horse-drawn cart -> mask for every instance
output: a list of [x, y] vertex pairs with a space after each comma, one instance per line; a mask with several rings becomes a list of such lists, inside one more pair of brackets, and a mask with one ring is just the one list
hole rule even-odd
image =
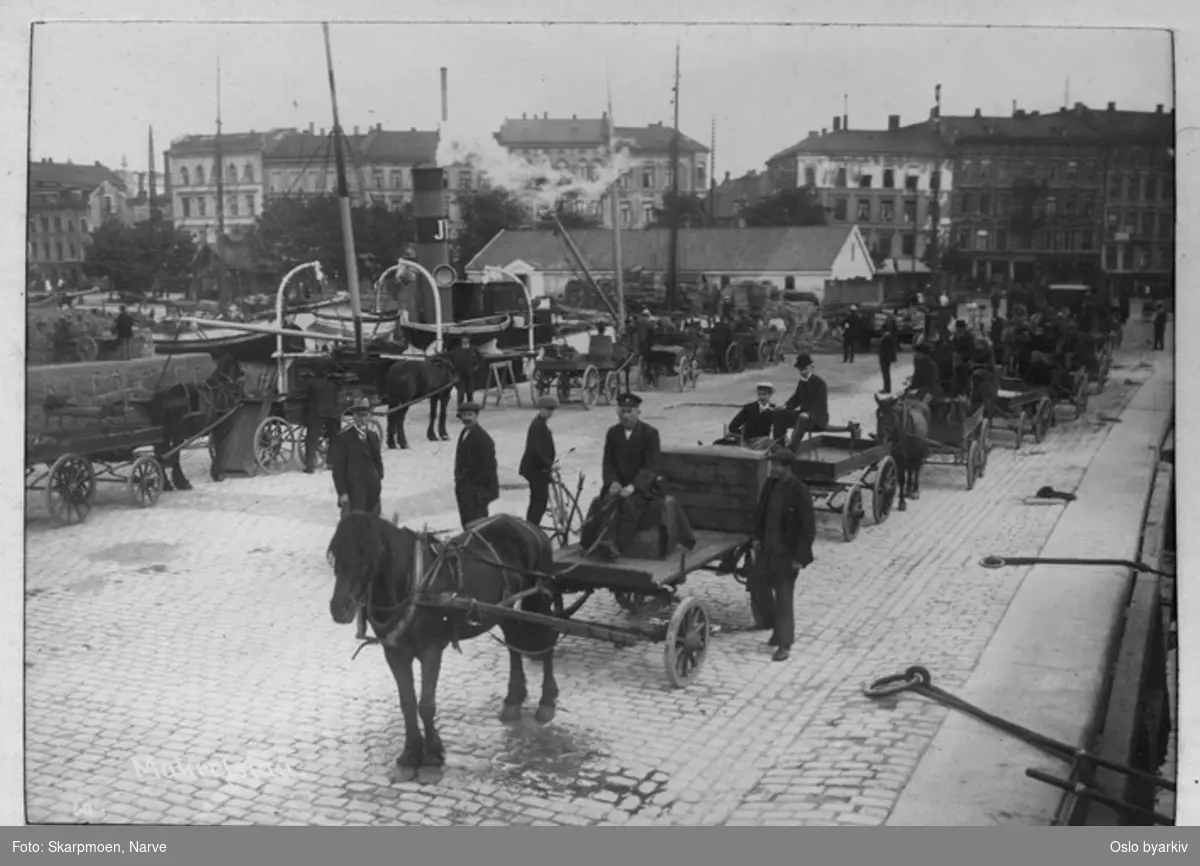
[[1036, 443], [1041, 443], [1049, 428], [1054, 425], [1054, 404], [1049, 387], [1029, 385], [1018, 379], [1004, 378], [1000, 382], [995, 398], [995, 412], [990, 422], [989, 431], [998, 429], [1010, 432], [1014, 435], [1014, 450], [1019, 450], [1026, 432], [1031, 432]]
[[[25, 486], [27, 491], [45, 491], [46, 505], [52, 521], [59, 526], [84, 522], [91, 510], [98, 482], [124, 483], [135, 504], [142, 508], [154, 506], [165, 486], [166, 479], [162, 465], [155, 456], [139, 449], [151, 449], [163, 441], [163, 430], [138, 417], [132, 407], [122, 404], [97, 407], [49, 406], [45, 409], [47, 420], [56, 419], [57, 426], [29, 437], [26, 450]], [[68, 430], [63, 422], [68, 417], [84, 422], [80, 429]], [[120, 473], [127, 467], [128, 474]]]
[[614, 344], [611, 338], [592, 335], [587, 355], [578, 355], [548, 347], [534, 364], [532, 386], [538, 397], [555, 391], [561, 405], [570, 402], [574, 389], [579, 391], [579, 400], [585, 409], [591, 409], [602, 396], [609, 405], [614, 405], [622, 387], [622, 376], [633, 362], [633, 356]]
[[972, 490], [976, 479], [983, 476], [986, 468], [990, 435], [990, 423], [985, 417], [985, 411], [983, 407], [970, 411], [965, 400], [953, 399], [933, 402], [931, 408], [927, 442], [929, 450], [926, 465], [941, 465], [964, 466], [966, 471], [966, 490]]
[[863, 489], [872, 491], [872, 516], [876, 524], [884, 522], [890, 513], [897, 491], [897, 470], [887, 444], [852, 436], [840, 436], [819, 433], [811, 435], [796, 446], [797, 460], [794, 466], [794, 473], [803, 480], [811, 492], [816, 510], [840, 515], [843, 537], [848, 542], [856, 539], [864, 514]]
[[760, 329], [735, 331], [725, 354], [725, 368], [732, 373], [741, 373], [749, 364], [757, 364], [762, 368], [781, 363], [784, 359], [784, 341], [785, 333], [773, 328], [758, 328]]
[[700, 366], [698, 358], [698, 338], [685, 332], [677, 334], [658, 334], [648, 350], [641, 366], [640, 384], [644, 387], [658, 387], [663, 378], [675, 378], [681, 392], [689, 388], [695, 389], [700, 373]]

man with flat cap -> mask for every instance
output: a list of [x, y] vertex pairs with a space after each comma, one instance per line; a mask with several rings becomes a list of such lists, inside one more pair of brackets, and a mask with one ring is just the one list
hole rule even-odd
[[913, 373], [905, 392], [921, 398], [924, 402], [929, 403], [931, 399], [943, 396], [940, 380], [940, 373], [936, 362], [933, 357], [931, 345], [927, 342], [923, 342], [914, 348], [914, 364]]
[[343, 512], [360, 511], [379, 515], [381, 511], [380, 497], [382, 480], [384, 473], [379, 436], [367, 425], [372, 415], [370, 401], [364, 397], [357, 400], [351, 409], [351, 425], [334, 437], [329, 446], [327, 461], [332, 473], [339, 506]]
[[540, 525], [548, 504], [551, 474], [556, 458], [556, 450], [553, 434], [548, 424], [559, 404], [555, 396], [546, 394], [537, 400], [537, 413], [530, 424], [527, 433], [525, 449], [519, 465], [519, 474], [529, 482], [530, 498], [526, 520], [536, 525]]
[[814, 364], [810, 353], [802, 352], [797, 357], [795, 365], [799, 372], [799, 380], [795, 390], [782, 409], [776, 410], [773, 437], [776, 441], [784, 441], [789, 428], [795, 430], [791, 445], [797, 447], [807, 432], [825, 430], [829, 423], [828, 390], [825, 381], [814, 373]]
[[772, 401], [774, 386], [766, 382], [759, 382], [756, 387], [757, 400], [743, 405], [728, 425], [728, 435], [713, 444], [742, 444], [752, 447], [759, 447], [764, 439], [769, 440], [772, 435], [776, 407]]
[[499, 498], [498, 470], [494, 439], [477, 423], [481, 407], [473, 401], [464, 401], [456, 412], [463, 425], [457, 445], [454, 471], [456, 500], [463, 528], [474, 521], [487, 517], [490, 503]]
[[[607, 430], [603, 454], [602, 475], [603, 491], [601, 504], [588, 516], [599, 515], [606, 524], [594, 552], [601, 558], [614, 560], [626, 549], [650, 513], [661, 457], [660, 435], [656, 429], [640, 420], [641, 397], [631, 393], [624, 393], [617, 398], [619, 423]], [[609, 513], [608, 508], [615, 508], [615, 514]]]
[[756, 558], [755, 586], [751, 587], [752, 595], [766, 602], [758, 608], [763, 620], [773, 625], [768, 645], [776, 648], [773, 661], [785, 661], [795, 640], [794, 593], [799, 571], [813, 562], [812, 546], [815, 536], [815, 515], [811, 494], [804, 482], [791, 471], [796, 457], [792, 450], [776, 445], [768, 453], [770, 475], [761, 490], [755, 517], [754, 545]]

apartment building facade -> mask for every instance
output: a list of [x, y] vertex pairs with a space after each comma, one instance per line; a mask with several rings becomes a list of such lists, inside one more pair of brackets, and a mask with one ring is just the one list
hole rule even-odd
[[133, 221], [126, 200], [127, 189], [119, 175], [97, 162], [91, 165], [80, 165], [43, 160], [30, 163], [27, 205], [27, 256], [29, 269], [56, 285], [60, 279], [71, 284], [83, 277], [82, 269], [91, 232], [105, 221], [115, 219], [129, 225]]

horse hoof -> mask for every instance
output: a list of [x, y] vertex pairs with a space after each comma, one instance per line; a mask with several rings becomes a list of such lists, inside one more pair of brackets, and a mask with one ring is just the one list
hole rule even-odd
[[504, 704], [499, 715], [500, 722], [516, 722], [520, 720], [522, 716], [522, 708], [520, 704]]
[[903, 512], [907, 510], [907, 505], [903, 501], [897, 505], [897, 511]]
[[914, 491], [909, 494], [908, 498], [914, 501], [918, 500], [920, 497], [919, 491]]
[[442, 766], [423, 766], [417, 771], [416, 781], [422, 785], [434, 785], [442, 780], [444, 772]]
[[176, 485], [176, 490], [181, 491], [189, 491], [193, 489], [193, 486], [189, 483], [185, 483], [187, 484]]
[[552, 721], [556, 715], [556, 706], [547, 704], [540, 704], [535, 714], [535, 720], [542, 724], [546, 724]]
[[394, 442], [388, 442], [386, 447], [390, 450], [395, 450], [397, 446]]
[[411, 767], [394, 764], [388, 775], [390, 781], [394, 783], [405, 783], [410, 782], [416, 779], [420, 769], [416, 767]]
[[442, 441], [449, 441], [451, 437], [450, 437], [448, 433], [444, 432], [440, 434], [440, 437]]

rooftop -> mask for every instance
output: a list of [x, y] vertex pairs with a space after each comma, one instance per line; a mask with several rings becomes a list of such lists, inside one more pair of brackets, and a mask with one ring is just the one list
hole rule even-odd
[[[600, 118], [543, 118], [506, 118], [496, 137], [501, 146], [520, 147], [604, 146], [607, 142], [608, 130], [607, 115]], [[674, 130], [660, 122], [648, 126], [636, 127], [618, 126], [613, 130], [616, 137], [625, 141], [632, 151], [668, 151]], [[709, 149], [680, 132], [680, 148], [683, 153], [707, 153]]]
[[69, 162], [59, 163], [48, 160], [29, 163], [29, 188], [42, 186], [85, 189], [89, 192], [107, 181], [125, 190], [125, 184], [117, 173], [98, 162], [88, 165], [80, 165]]

